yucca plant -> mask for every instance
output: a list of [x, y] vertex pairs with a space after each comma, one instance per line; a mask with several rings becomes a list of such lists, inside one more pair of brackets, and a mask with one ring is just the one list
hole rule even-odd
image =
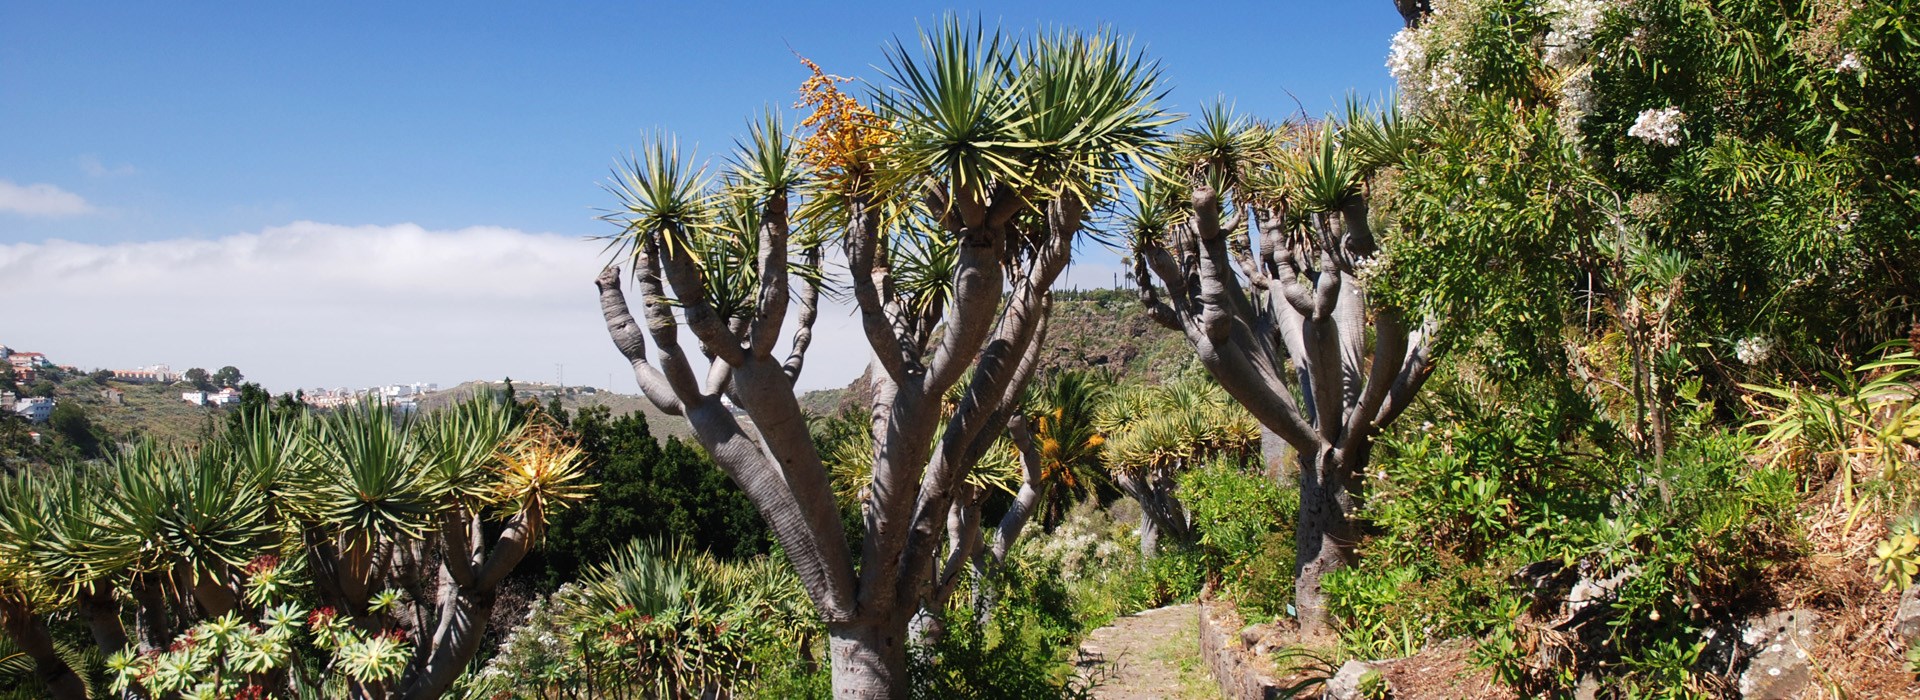
[[[1260, 124], [1217, 107], [1180, 138], [1157, 191], [1144, 187], [1126, 215], [1135, 282], [1149, 317], [1186, 337], [1209, 374], [1269, 432], [1293, 447], [1301, 462], [1301, 498], [1295, 599], [1303, 625], [1312, 635], [1330, 632], [1320, 576], [1347, 564], [1360, 535], [1349, 511], [1375, 438], [1408, 407], [1432, 369], [1434, 322], [1409, 323], [1410, 310], [1370, 290], [1380, 265], [1376, 225], [1386, 222], [1370, 200], [1421, 149], [1423, 127], [1409, 116], [1377, 112], [1350, 102], [1346, 113], [1315, 122]], [[1172, 425], [1138, 435], [1172, 439]], [[1110, 440], [1109, 454], [1122, 454]]]
[[59, 499], [60, 484], [28, 472], [0, 477], [0, 629], [4, 629], [13, 653], [6, 662], [7, 666], [36, 676], [49, 696], [61, 700], [79, 700], [92, 695], [75, 654], [55, 640], [43, 616], [67, 604], [72, 598], [71, 578], [48, 568], [48, 546], [55, 539], [50, 521], [59, 517], [54, 511]]
[[156, 600], [170, 601], [175, 618], [191, 618], [190, 604], [216, 617], [232, 611], [238, 603], [237, 572], [275, 540], [275, 524], [269, 520], [265, 494], [249, 485], [240, 465], [220, 442], [198, 450], [142, 444], [110, 460], [103, 482], [108, 495], [96, 516], [97, 530], [84, 552], [89, 570], [124, 579], [149, 606]]
[[686, 542], [635, 539], [583, 573], [581, 579], [537, 603], [527, 625], [514, 630], [485, 669], [471, 676], [463, 690], [470, 697], [513, 698], [575, 697], [584, 692], [593, 697], [731, 697], [755, 683], [766, 650], [778, 647], [784, 654], [809, 655], [820, 626], [796, 576], [785, 564], [764, 557], [742, 562], [724, 561], [691, 549]]

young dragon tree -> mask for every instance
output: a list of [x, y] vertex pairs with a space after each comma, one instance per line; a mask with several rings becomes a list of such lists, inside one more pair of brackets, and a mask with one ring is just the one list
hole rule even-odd
[[[649, 399], [667, 413], [684, 417], [700, 443], [751, 499], [776, 535], [828, 629], [835, 698], [906, 698], [908, 621], [934, 597], [941, 568], [966, 564], [943, 555], [949, 518], [965, 499], [968, 474], [1004, 430], [1033, 371], [1051, 293], [1092, 210], [1107, 203], [1131, 167], [1158, 147], [1165, 124], [1157, 68], [1114, 35], [1061, 32], [1017, 41], [950, 19], [920, 37], [919, 54], [897, 46], [888, 51], [887, 85], [865, 103], [837, 91], [835, 78], [817, 72], [804, 91], [812, 132], [796, 146], [773, 117], [758, 123], [717, 188], [658, 140], [618, 176], [617, 245], [631, 266], [642, 318], [631, 313], [618, 268], [607, 268], [597, 280], [607, 327]], [[816, 316], [823, 248], [838, 243], [873, 362], [871, 483], [862, 502], [864, 535], [857, 553], [847, 543], [824, 462], [812, 442], [795, 393]], [[702, 377], [681, 345], [680, 329], [690, 330], [710, 364]], [[949, 411], [941, 401], [956, 385], [960, 395]], [[730, 411], [723, 398], [745, 410], [746, 422]], [[776, 351], [791, 330], [787, 352]]]
[[1351, 105], [1343, 124], [1271, 126], [1250, 123], [1216, 104], [1178, 142], [1166, 180], [1148, 184], [1129, 215], [1135, 279], [1141, 300], [1155, 321], [1184, 335], [1212, 376], [1272, 434], [1284, 440], [1297, 454], [1301, 503], [1297, 528], [1295, 605], [1305, 632], [1324, 635], [1329, 628], [1321, 577], [1351, 562], [1360, 533], [1353, 519], [1375, 437], [1406, 409], [1430, 372], [1434, 324], [1409, 322], [1406, 312], [1369, 296], [1370, 271], [1377, 249], [1369, 204], [1376, 180], [1414, 147], [1413, 126], [1388, 111], [1380, 116]]

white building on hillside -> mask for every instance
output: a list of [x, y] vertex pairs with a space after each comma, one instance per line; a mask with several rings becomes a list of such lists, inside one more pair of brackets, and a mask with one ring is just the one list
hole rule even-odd
[[17, 400], [13, 406], [14, 412], [26, 418], [33, 423], [43, 423], [48, 420], [55, 406], [55, 402], [52, 398], [38, 397], [31, 397]]

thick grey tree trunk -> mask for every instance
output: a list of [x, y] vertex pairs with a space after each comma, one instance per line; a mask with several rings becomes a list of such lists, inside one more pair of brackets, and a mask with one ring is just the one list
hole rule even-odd
[[[1185, 335], [1208, 372], [1263, 425], [1263, 455], [1270, 473], [1282, 470], [1275, 460], [1281, 440], [1298, 456], [1299, 517], [1296, 523], [1295, 606], [1304, 633], [1315, 637], [1331, 633], [1321, 578], [1353, 561], [1358, 532], [1352, 520], [1357, 505], [1355, 490], [1369, 461], [1373, 440], [1408, 407], [1431, 370], [1431, 322], [1409, 330], [1397, 308], [1369, 308], [1364, 278], [1355, 265], [1375, 252], [1365, 199], [1358, 193], [1337, 210], [1290, 218], [1283, 208], [1243, 209], [1223, 217], [1220, 196], [1203, 183], [1192, 190], [1190, 220], [1160, 236], [1137, 239], [1134, 276], [1150, 318]], [[1258, 248], [1243, 226], [1259, 230]]]
[[1353, 547], [1358, 541], [1358, 533], [1350, 517], [1352, 498], [1338, 465], [1329, 454], [1323, 454], [1323, 459], [1305, 461], [1300, 464], [1300, 501], [1296, 532], [1295, 605], [1303, 630], [1330, 630], [1326, 596], [1322, 584], [1324, 576], [1353, 563]]
[[[847, 545], [825, 466], [812, 441], [793, 387], [801, 369], [819, 284], [807, 284], [793, 351], [783, 364], [772, 356], [788, 307], [786, 201], [777, 195], [766, 203], [757, 264], [762, 279], [758, 307], [752, 318], [724, 318], [706, 299], [702, 270], [687, 253], [662, 243], [663, 239], [687, 240], [681, 231], [650, 232], [634, 244], [634, 281], [643, 305], [644, 327], [629, 309], [618, 269], [608, 268], [597, 279], [606, 326], [650, 401], [667, 414], [684, 416], [701, 445], [751, 500], [776, 536], [829, 630], [835, 698], [905, 698], [909, 622], [922, 607], [944, 607], [945, 593], [970, 556], [947, 545], [953, 507], [968, 500], [967, 475], [1005, 426], [1035, 368], [1051, 300], [1049, 289], [1066, 264], [1086, 211], [1075, 202], [1054, 201], [1046, 206], [1047, 224], [1032, 247], [1008, 253], [1011, 218], [1030, 203], [1002, 186], [991, 194], [968, 192], [954, 207], [934, 206], [959, 243], [950, 299], [945, 306], [903, 304], [890, 277], [879, 211], [855, 197], [843, 243], [865, 332], [880, 370], [872, 373], [874, 455], [864, 511], [864, 535], [857, 559]], [[682, 325], [691, 330], [712, 362], [704, 381], [693, 372], [677, 336]], [[721, 404], [725, 396], [747, 411], [752, 425], [744, 425]], [[956, 384], [964, 387], [951, 411], [942, 411], [942, 399]]]
[[828, 624], [829, 652], [833, 692], [835, 700], [887, 700], [907, 697], [909, 689], [907, 666], [908, 640], [907, 619], [899, 616], [889, 616], [882, 619]]

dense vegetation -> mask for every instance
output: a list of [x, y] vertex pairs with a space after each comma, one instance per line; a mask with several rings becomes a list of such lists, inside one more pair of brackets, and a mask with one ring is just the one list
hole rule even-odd
[[[1920, 543], [1920, 5], [1908, 0], [1758, 3], [1715, 0], [1396, 2], [1409, 21], [1385, 56], [1399, 93], [1319, 119], [1269, 120], [1210, 105], [1179, 129], [1160, 105], [1159, 68], [1113, 35], [1064, 32], [1014, 39], [951, 19], [888, 53], [887, 88], [857, 96], [810, 62], [801, 127], [760, 119], [718, 180], [704, 180], [668, 140], [652, 143], [621, 177], [618, 247], [635, 274], [599, 279], [610, 330], [657, 413], [476, 398], [407, 418], [373, 405], [321, 415], [251, 389], [242, 408], [162, 445], [102, 428], [92, 407], [57, 414], [43, 443], [19, 440], [20, 422], [0, 416], [7, 472], [0, 480], [0, 688], [20, 696], [267, 697], [1085, 697], [1103, 678], [1075, 668], [1077, 642], [1117, 616], [1192, 599], [1236, 611], [1287, 685], [1304, 697], [1345, 661], [1416, 658], [1426, 677], [1372, 673], [1368, 696], [1432, 697], [1437, 676], [1482, 679], [1484, 697], [1704, 698], [1766, 695], [1747, 674], [1778, 614], [1817, 621], [1776, 666], [1798, 697], [1913, 697], [1919, 655]], [[820, 292], [852, 294], [878, 359], [868, 376], [835, 395], [795, 396]], [[1096, 228], [1126, 235], [1132, 290], [1049, 291], [1077, 240]], [[685, 328], [717, 368], [697, 377], [677, 332]], [[648, 422], [671, 420], [692, 440], [657, 440]], [[833, 244], [855, 273], [836, 281], [824, 255]], [[29, 393], [85, 386], [68, 376]], [[195, 381], [242, 384], [226, 369]]]

